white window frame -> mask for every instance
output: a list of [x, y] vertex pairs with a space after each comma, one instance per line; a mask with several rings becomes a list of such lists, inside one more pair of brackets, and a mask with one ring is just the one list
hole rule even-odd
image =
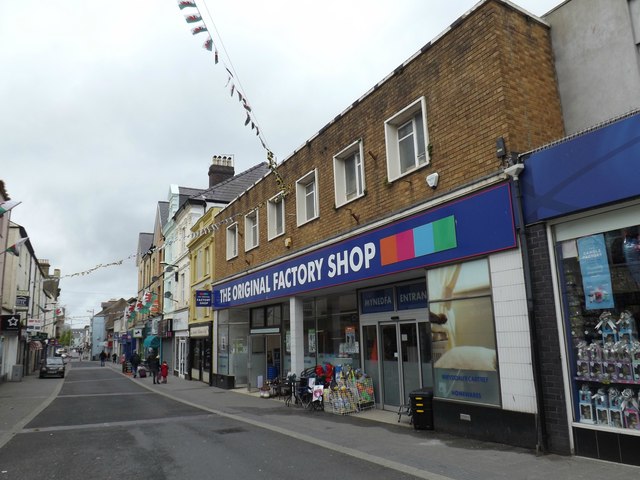
[[226, 232], [226, 259], [229, 260], [238, 256], [238, 226], [237, 222], [227, 227]]
[[245, 216], [245, 227], [244, 231], [245, 245], [245, 252], [255, 248], [259, 246], [259, 221], [258, 210], [254, 209]]
[[[278, 194], [268, 200], [267, 211], [268, 233], [268, 240], [274, 239], [285, 234], [285, 199], [282, 194]], [[281, 231], [277, 231], [277, 224], [278, 216], [280, 217]], [[280, 205], [280, 212], [278, 212], [278, 205]]]
[[[303, 225], [319, 217], [318, 186], [318, 181], [317, 170], [314, 169], [296, 181], [296, 204], [297, 226]], [[313, 215], [310, 216], [307, 208], [307, 203], [309, 195], [313, 195], [313, 206], [314, 210]], [[313, 192], [309, 193], [308, 185], [314, 184]]]
[[[426, 101], [425, 97], [421, 97], [390, 118], [385, 121], [385, 137], [386, 147], [388, 180], [392, 182], [430, 164], [429, 147], [429, 141], [427, 125], [427, 120]], [[414, 151], [419, 151], [419, 137], [416, 133], [416, 123], [414, 119], [419, 114], [421, 114], [422, 126], [422, 132], [424, 139], [424, 153], [420, 155], [416, 155], [413, 162], [413, 166], [402, 172], [401, 162], [400, 141], [404, 139], [399, 138], [399, 129], [412, 122], [413, 126], [412, 137], [413, 139]]]
[[[364, 196], [365, 189], [363, 143], [362, 140], [357, 140], [344, 149], [333, 157], [334, 179], [335, 203], [337, 208]], [[348, 197], [347, 190], [347, 169], [352, 158], [354, 162], [355, 193], [352, 197]]]

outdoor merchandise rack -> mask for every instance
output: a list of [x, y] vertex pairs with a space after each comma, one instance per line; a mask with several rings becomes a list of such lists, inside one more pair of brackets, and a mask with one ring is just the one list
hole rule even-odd
[[324, 395], [325, 411], [329, 411], [335, 414], [344, 415], [354, 413], [375, 407], [375, 402], [373, 384], [372, 379], [358, 370], [354, 370], [349, 367], [347, 370], [339, 370], [336, 374], [336, 384], [324, 389]]

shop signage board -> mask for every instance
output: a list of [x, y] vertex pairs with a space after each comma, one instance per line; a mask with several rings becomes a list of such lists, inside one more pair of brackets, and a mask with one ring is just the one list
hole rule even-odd
[[29, 305], [30, 297], [27, 295], [16, 295], [15, 305], [17, 310], [18, 309], [23, 310], [28, 309]]
[[42, 330], [43, 324], [43, 320], [38, 319], [28, 318], [27, 321], [27, 326], [26, 330], [29, 332], [37, 332]]
[[640, 143], [638, 135], [640, 131], [640, 112], [587, 133], [572, 138], [534, 153], [525, 159], [525, 169], [520, 177], [523, 197], [523, 212], [526, 224], [532, 223], [637, 197], [639, 191], [638, 182], [640, 175]]
[[350, 239], [256, 272], [236, 280], [215, 286], [213, 292], [215, 308], [225, 308], [297, 294], [304, 292], [387, 275], [512, 248], [516, 247], [516, 239], [510, 188], [506, 183], [432, 209]]
[[195, 290], [195, 297], [196, 307], [212, 307], [212, 292], [209, 290]]
[[5, 332], [16, 332], [16, 333], [20, 331], [20, 315], [12, 315], [8, 314], [6, 315], [0, 315], [0, 331]]

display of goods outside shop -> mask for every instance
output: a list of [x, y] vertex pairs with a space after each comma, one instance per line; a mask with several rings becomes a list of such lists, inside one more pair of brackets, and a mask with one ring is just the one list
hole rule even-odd
[[324, 395], [325, 410], [333, 413], [342, 415], [349, 414], [375, 407], [375, 402], [373, 386], [373, 380], [369, 377], [363, 374], [357, 376], [352, 370], [339, 378], [336, 385], [330, 388], [325, 388]]

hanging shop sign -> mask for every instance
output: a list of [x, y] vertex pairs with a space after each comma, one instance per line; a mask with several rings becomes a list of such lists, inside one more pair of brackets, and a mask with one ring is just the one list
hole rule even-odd
[[516, 243], [510, 187], [505, 183], [358, 236], [226, 283], [214, 287], [214, 307], [223, 308], [297, 294], [308, 291], [382, 276], [483, 254], [514, 248]]
[[27, 326], [26, 330], [31, 333], [34, 332], [38, 332], [42, 330], [43, 325], [44, 321], [39, 319], [28, 318], [26, 321], [27, 322]]
[[18, 333], [20, 330], [20, 315], [0, 315], [0, 331], [5, 332], [13, 332]]
[[29, 295], [16, 295], [15, 304], [16, 309], [23, 310], [24, 310], [28, 309], [29, 305], [30, 297]]
[[212, 292], [209, 290], [195, 290], [195, 297], [196, 307], [212, 307]]

